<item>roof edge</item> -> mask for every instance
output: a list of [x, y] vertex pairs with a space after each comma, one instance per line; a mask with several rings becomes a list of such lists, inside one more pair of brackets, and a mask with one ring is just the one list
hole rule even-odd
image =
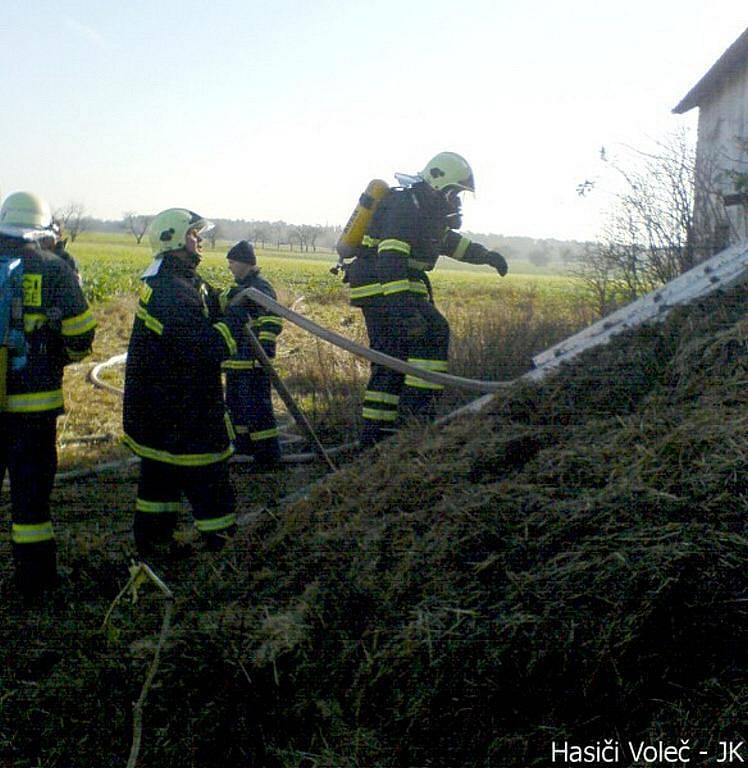
[[682, 114], [701, 104], [707, 94], [740, 62], [748, 56], [748, 27], [720, 57], [708, 71], [673, 109], [672, 112], [676, 114]]

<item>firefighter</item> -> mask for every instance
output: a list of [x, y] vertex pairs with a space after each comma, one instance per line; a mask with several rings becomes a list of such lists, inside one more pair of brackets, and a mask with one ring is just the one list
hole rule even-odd
[[213, 225], [189, 209], [173, 208], [160, 212], [150, 224], [149, 234], [154, 260], [141, 277], [140, 295], [127, 355], [123, 412], [124, 442], [142, 459], [133, 526], [135, 545], [142, 556], [170, 549], [183, 493], [191, 504], [196, 529], [208, 550], [219, 550], [236, 529], [235, 496], [229, 477], [227, 460], [233, 452], [233, 427], [224, 406], [221, 376], [221, 362], [236, 353], [243, 324], [240, 305], [229, 307], [224, 316], [220, 315], [219, 294], [195, 272], [202, 254], [202, 235]]
[[18, 192], [8, 196], [0, 209], [0, 257], [20, 257], [22, 273], [22, 316], [25, 362], [16, 366], [10, 359], [4, 373], [7, 392], [0, 406], [0, 484], [7, 469], [10, 479], [12, 519], [11, 534], [17, 588], [24, 597], [36, 597], [57, 583], [56, 546], [50, 512], [50, 497], [57, 465], [56, 442], [56, 419], [64, 410], [62, 385], [64, 365], [81, 360], [90, 353], [96, 325], [75, 274], [61, 259], [41, 246], [52, 234], [52, 219], [49, 206], [43, 199], [29, 192]]
[[[237, 453], [253, 455], [255, 467], [270, 468], [278, 464], [281, 455], [278, 428], [274, 414], [271, 395], [271, 381], [267, 372], [254, 355], [246, 336], [239, 344], [237, 354], [225, 361], [222, 366], [226, 373], [226, 400], [236, 432]], [[228, 265], [236, 283], [221, 294], [221, 304], [223, 308], [229, 306], [233, 298], [246, 288], [254, 288], [274, 299], [277, 295], [270, 283], [261, 276], [252, 244], [247, 241], [240, 241], [227, 252]], [[246, 306], [245, 320], [251, 323], [251, 328], [269, 358], [274, 358], [276, 353], [276, 339], [282, 328], [282, 319], [254, 302], [249, 302]]]
[[[501, 255], [456, 233], [461, 225], [461, 192], [475, 190], [472, 170], [464, 158], [453, 152], [442, 152], [431, 159], [422, 172], [409, 180], [411, 184], [405, 188], [395, 188], [379, 204], [365, 233], [356, 258], [347, 268], [347, 278], [351, 287], [351, 304], [362, 309], [372, 348], [426, 370], [446, 373], [448, 365], [449, 327], [447, 321], [435, 307], [427, 272], [433, 269], [440, 254], [468, 263], [491, 265], [503, 277], [507, 272], [507, 263]], [[361, 443], [368, 446], [392, 433], [404, 417], [432, 418], [443, 387], [415, 376], [406, 376], [373, 363], [364, 401]]]

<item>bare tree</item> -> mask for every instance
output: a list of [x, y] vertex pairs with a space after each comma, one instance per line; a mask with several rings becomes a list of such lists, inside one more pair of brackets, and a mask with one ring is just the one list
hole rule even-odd
[[222, 229], [220, 225], [216, 224], [207, 232], [207, 239], [209, 240], [212, 249], [215, 249], [218, 238], [222, 236]]
[[293, 250], [293, 243], [296, 242], [299, 244], [299, 250], [303, 251], [306, 240], [305, 239], [304, 228], [300, 226], [292, 226], [288, 232], [288, 240], [291, 250]]
[[316, 252], [316, 242], [322, 231], [322, 227], [314, 225], [304, 225], [300, 228], [302, 232], [307, 252], [311, 246], [313, 252]]
[[122, 226], [134, 236], [138, 244], [140, 244], [144, 236], [153, 217], [148, 215], [144, 215], [133, 212], [125, 212], [123, 215]]
[[[689, 269], [711, 251], [694, 225], [694, 205], [696, 185], [708, 183], [709, 179], [697, 178], [695, 148], [686, 130], [680, 130], [655, 143], [651, 152], [625, 146], [620, 157], [605, 151], [600, 154], [613, 184], [613, 204], [609, 210], [606, 223], [596, 244], [585, 250], [570, 271], [591, 289], [595, 308], [603, 314], [618, 304], [631, 301]], [[592, 193], [597, 183], [587, 180], [576, 189], [581, 196]]]
[[72, 242], [74, 242], [78, 236], [88, 228], [89, 220], [86, 214], [85, 206], [80, 202], [72, 202], [54, 212], [54, 219], [60, 223]]
[[601, 318], [607, 315], [615, 308], [616, 303], [615, 299], [616, 295], [615, 284], [616, 266], [614, 262], [602, 248], [600, 244], [587, 244], [582, 251], [571, 256], [568, 269], [569, 273], [579, 281], [581, 285], [585, 301]]
[[249, 240], [255, 243], [261, 243], [263, 248], [265, 248], [266, 243], [270, 236], [267, 226], [261, 225], [256, 225], [250, 228], [248, 235]]

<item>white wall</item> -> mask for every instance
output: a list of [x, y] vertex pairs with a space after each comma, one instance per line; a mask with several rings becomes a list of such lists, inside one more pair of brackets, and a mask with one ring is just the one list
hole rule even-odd
[[[709, 237], [717, 240], [724, 236], [729, 243], [748, 237], [748, 204], [722, 208], [718, 193], [736, 193], [734, 179], [729, 175], [729, 171], [748, 175], [748, 61], [741, 70], [736, 72], [709, 101], [701, 104], [699, 110], [697, 157], [696, 225], [702, 233], [709, 233]], [[705, 184], [713, 189], [711, 194], [702, 188]], [[748, 185], [742, 190], [748, 193]]]

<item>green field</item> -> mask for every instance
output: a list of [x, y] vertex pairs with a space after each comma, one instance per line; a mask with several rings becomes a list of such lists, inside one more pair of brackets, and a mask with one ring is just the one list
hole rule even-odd
[[[150, 249], [145, 240], [138, 246], [130, 236], [122, 234], [85, 233], [69, 246], [84, 275], [88, 300], [98, 301], [135, 291], [138, 276], [151, 260]], [[491, 268], [463, 264], [447, 258], [442, 258], [433, 274], [433, 283], [440, 293], [478, 295], [494, 292], [497, 288], [532, 289], [541, 296], [558, 292], [576, 296], [576, 286], [571, 278], [543, 272], [522, 261], [515, 271], [510, 263], [510, 274], [501, 281]], [[329, 273], [329, 269], [336, 261], [336, 255], [328, 251], [302, 253], [295, 251], [257, 248], [258, 260], [269, 279], [277, 281], [291, 293], [321, 300], [344, 295], [344, 287], [341, 280]], [[228, 284], [231, 280], [224, 257], [231, 244], [218, 241], [214, 250], [207, 247], [200, 270], [204, 277], [218, 286]]]

